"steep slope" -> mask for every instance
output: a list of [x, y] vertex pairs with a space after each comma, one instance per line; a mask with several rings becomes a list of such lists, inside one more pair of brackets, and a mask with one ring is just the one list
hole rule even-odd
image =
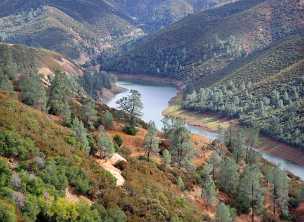
[[185, 17], [190, 14], [226, 4], [239, 0], [134, 0], [112, 0], [111, 2], [115, 7], [120, 9], [128, 15], [141, 27], [147, 32], [157, 31], [162, 28], [164, 28], [173, 23]]
[[272, 43], [290, 34], [302, 31], [304, 27], [303, 20], [304, 12], [303, 14], [304, 6], [297, 0], [245, 0], [190, 16], [176, 23], [167, 29], [145, 38], [132, 45], [126, 52], [122, 52], [121, 55], [111, 61], [106, 67], [112, 70], [133, 73], [141, 73], [165, 76], [186, 80], [195, 78], [207, 80], [219, 74], [225, 69], [240, 59], [244, 59], [251, 54], [267, 47]]
[[131, 19], [124, 15], [104, 1], [98, 0], [83, 1], [79, 0], [73, 2], [66, 0], [62, 1], [54, 0], [45, 1], [41, 0], [37, 1], [27, 1], [16, 0], [12, 1], [5, 1], [1, 3], [0, 16], [0, 22], [1, 38], [7, 42], [22, 43], [32, 46], [46, 48], [60, 52], [69, 57], [84, 63], [90, 58], [108, 48], [114, 47], [139, 36], [143, 34], [141, 30], [135, 27]]
[[70, 75], [79, 76], [83, 74], [82, 68], [62, 55], [58, 53], [44, 49], [40, 48], [32, 48], [21, 45], [15, 45], [3, 43], [0, 43], [0, 58], [8, 58], [9, 62], [16, 65], [16, 70], [18, 74], [27, 73], [33, 71], [37, 71], [41, 74], [46, 77], [51, 74], [52, 74], [57, 70], [61, 70], [65, 72]]
[[[72, 130], [62, 126], [56, 118], [29, 107], [19, 102], [10, 94], [0, 91], [0, 163], [1, 175], [0, 210], [5, 215], [10, 214], [15, 216], [13, 222], [26, 220], [35, 221], [104, 221], [163, 221], [179, 219], [188, 222], [201, 221], [203, 213], [192, 201], [182, 195], [182, 191], [176, 186], [173, 172], [163, 170], [155, 163], [137, 159], [124, 154], [129, 163], [123, 168], [123, 175], [126, 180], [124, 187], [116, 187], [114, 177], [100, 166], [98, 157], [90, 156], [82, 150], [81, 145]], [[107, 107], [98, 105], [98, 116], [102, 117], [106, 111], [110, 111]], [[95, 132], [89, 135], [96, 144], [94, 137]], [[79, 108], [78, 102], [75, 106]]]
[[304, 130], [303, 126], [304, 120], [303, 110], [304, 98], [304, 83], [303, 79], [304, 63], [304, 40], [303, 36], [295, 35], [288, 38], [273, 45], [259, 54], [251, 58], [249, 62], [245, 63], [208, 88], [206, 84], [195, 84], [198, 88], [203, 87], [186, 97], [184, 104], [185, 108], [191, 110], [216, 112], [226, 116], [240, 118], [241, 123], [249, 126], [258, 127], [266, 134], [287, 143], [304, 148]]

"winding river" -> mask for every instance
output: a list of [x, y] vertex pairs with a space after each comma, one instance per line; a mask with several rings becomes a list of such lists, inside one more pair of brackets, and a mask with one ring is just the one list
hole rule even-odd
[[[117, 108], [116, 101], [123, 97], [127, 95], [129, 90], [133, 89], [138, 91], [141, 93], [143, 105], [144, 105], [143, 112], [143, 118], [146, 122], [153, 121], [155, 122], [156, 126], [160, 129], [162, 125], [161, 121], [163, 117], [162, 112], [168, 105], [169, 100], [176, 95], [176, 91], [175, 87], [169, 86], [161, 86], [148, 84], [138, 83], [123, 81], [119, 81], [117, 84], [122, 87], [128, 90], [118, 94], [107, 103], [110, 107]], [[263, 157], [274, 164], [279, 165], [283, 169], [288, 171], [298, 176], [304, 181], [304, 167], [294, 164], [290, 162], [266, 153], [262, 153]], [[194, 126], [188, 125], [188, 129], [193, 133], [207, 137], [211, 140], [215, 139], [217, 136], [217, 134]]]

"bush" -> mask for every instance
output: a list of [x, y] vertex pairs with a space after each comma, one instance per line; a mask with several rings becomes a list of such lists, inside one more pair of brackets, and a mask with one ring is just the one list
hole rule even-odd
[[68, 184], [68, 181], [66, 175], [66, 170], [63, 166], [57, 165], [55, 161], [53, 160], [47, 162], [46, 168], [42, 171], [41, 176], [45, 183], [48, 183], [53, 185], [57, 189], [61, 191], [64, 191]]
[[67, 173], [67, 176], [71, 185], [75, 186], [77, 192], [79, 192], [85, 194], [90, 190], [91, 186], [90, 182], [87, 177], [85, 173], [80, 169], [76, 167], [72, 167], [71, 169], [70, 167]]
[[16, 222], [17, 220], [16, 214], [15, 210], [13, 206], [5, 202], [0, 200], [0, 216], [1, 222]]
[[21, 159], [21, 160], [25, 160], [37, 154], [39, 150], [35, 147], [34, 143], [31, 139], [22, 137], [17, 133], [13, 131], [7, 130], [0, 132], [0, 155], [7, 157], [17, 157]]
[[119, 147], [121, 147], [123, 143], [123, 140], [121, 136], [117, 135], [116, 134], [113, 138], [114, 144], [115, 144]]
[[112, 128], [113, 124], [113, 116], [111, 112], [107, 111], [102, 118], [102, 123], [105, 128], [108, 129]]
[[3, 160], [0, 159], [0, 187], [8, 186], [10, 182], [11, 178], [11, 172], [9, 168], [8, 167], [7, 163]]
[[132, 136], [136, 135], [138, 130], [137, 131], [136, 127], [127, 125], [127, 127], [126, 125], [123, 129], [123, 133], [124, 132], [129, 135], [134, 135]]

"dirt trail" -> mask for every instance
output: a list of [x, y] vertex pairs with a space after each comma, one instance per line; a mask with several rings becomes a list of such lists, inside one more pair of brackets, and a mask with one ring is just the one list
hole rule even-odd
[[86, 197], [82, 195], [80, 195], [74, 194], [74, 193], [71, 187], [67, 187], [69, 188], [66, 188], [65, 192], [65, 196], [66, 200], [67, 200], [72, 203], [84, 202], [90, 205], [92, 205], [93, 202], [89, 199]]
[[107, 171], [111, 173], [116, 179], [116, 186], [123, 186], [125, 182], [125, 180], [121, 174], [121, 170], [115, 167], [115, 163], [116, 164], [121, 161], [123, 161], [127, 162], [127, 160], [123, 158], [123, 157], [116, 153], [111, 157], [112, 158], [106, 160], [102, 159], [96, 159], [96, 162]]

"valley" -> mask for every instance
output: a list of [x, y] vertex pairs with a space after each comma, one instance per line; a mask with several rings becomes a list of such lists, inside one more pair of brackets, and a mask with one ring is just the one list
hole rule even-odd
[[0, 5], [0, 222], [304, 222], [304, 0], [1, 0]]
[[[121, 87], [127, 89], [125, 92], [118, 94], [107, 103], [107, 105], [114, 108], [118, 107], [116, 103], [119, 99], [127, 95], [131, 89], [139, 91], [141, 94], [144, 107], [143, 110], [143, 120], [147, 122], [154, 121], [158, 129], [162, 129], [162, 119], [166, 116], [181, 118], [185, 120], [188, 125], [188, 129], [193, 133], [207, 138], [210, 142], [217, 138], [218, 134], [216, 132], [219, 127], [228, 128], [230, 124], [238, 124], [232, 121], [225, 121], [213, 115], [193, 114], [190, 112], [183, 112], [182, 110], [174, 109], [173, 105], [169, 106], [170, 100], [175, 97], [177, 92], [174, 87], [168, 86], [158, 86], [153, 83], [146, 81], [141, 83], [135, 82], [118, 81], [117, 84]], [[274, 164], [279, 166], [283, 169], [286, 170], [304, 180], [304, 159], [301, 152], [296, 149], [297, 148], [290, 147], [277, 141], [262, 136], [258, 149], [262, 154], [265, 159]], [[289, 153], [285, 153], [284, 151], [289, 149]], [[267, 146], [271, 147], [272, 149], [267, 149]]]

